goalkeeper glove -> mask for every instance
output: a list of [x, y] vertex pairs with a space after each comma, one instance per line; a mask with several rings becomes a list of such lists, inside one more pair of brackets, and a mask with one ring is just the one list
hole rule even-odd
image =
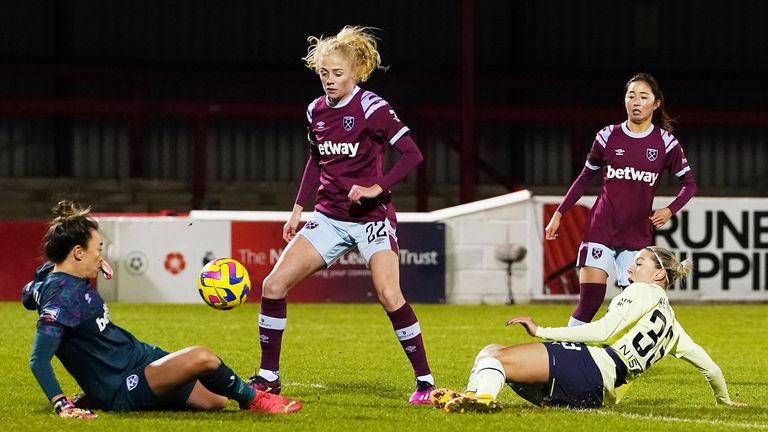
[[60, 417], [69, 418], [95, 418], [98, 416], [90, 410], [78, 408], [74, 405], [68, 397], [62, 396], [53, 403], [54, 409]]

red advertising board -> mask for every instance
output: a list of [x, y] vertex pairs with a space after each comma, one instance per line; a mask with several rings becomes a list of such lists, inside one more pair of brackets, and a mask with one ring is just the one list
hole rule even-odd
[[[558, 231], [558, 239], [554, 241], [543, 240], [544, 261], [544, 284], [545, 294], [555, 295], [560, 294], [578, 294], [580, 289], [575, 265], [578, 251], [587, 217], [590, 209], [581, 205], [574, 205], [562, 219]], [[557, 204], [543, 204], [543, 219], [547, 224], [558, 207]]]
[[0, 221], [0, 236], [3, 246], [0, 251], [0, 301], [20, 301], [21, 288], [34, 277], [34, 269], [45, 261], [42, 240], [48, 226], [47, 222], [39, 221]]
[[[407, 299], [415, 303], [445, 303], [445, 226], [441, 223], [399, 223], [397, 229], [399, 240], [400, 276], [401, 287]], [[331, 267], [318, 272], [292, 289], [289, 295], [290, 302], [374, 303], [378, 301], [372, 282], [371, 275], [362, 257], [355, 248], [342, 257]], [[48, 226], [46, 222], [0, 222], [0, 231], [5, 247], [0, 250], [0, 301], [19, 301], [22, 286], [32, 279], [35, 268], [45, 261], [42, 246], [42, 238]], [[251, 294], [247, 299], [252, 302], [260, 300], [262, 282], [271, 270], [286, 245], [282, 238], [283, 222], [231, 222], [231, 257], [243, 263], [249, 271], [252, 283]], [[118, 279], [122, 270], [131, 273], [128, 266], [118, 267]]]

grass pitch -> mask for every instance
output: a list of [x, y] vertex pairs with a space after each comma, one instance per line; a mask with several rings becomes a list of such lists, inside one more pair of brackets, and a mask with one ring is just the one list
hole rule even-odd
[[[281, 362], [284, 394], [304, 401], [304, 409], [296, 414], [281, 416], [261, 415], [239, 410], [233, 401], [225, 412], [146, 412], [121, 414], [102, 412], [94, 420], [62, 419], [56, 417], [28, 367], [36, 317], [17, 303], [0, 303], [2, 326], [0, 332], [0, 423], [5, 431], [83, 430], [106, 431], [274, 431], [365, 430], [372, 431], [419, 430], [556, 430], [583, 431], [640, 430], [690, 431], [707, 430], [768, 430], [768, 349], [763, 341], [768, 333], [768, 305], [723, 305], [675, 306], [677, 316], [689, 334], [708, 351], [724, 372], [732, 398], [750, 404], [747, 408], [716, 407], [710, 390], [701, 374], [685, 362], [667, 357], [636, 381], [620, 405], [596, 410], [578, 411], [533, 407], [506, 388], [499, 396], [505, 411], [490, 415], [451, 415], [427, 406], [410, 406], [406, 401], [414, 387], [412, 371], [383, 310], [377, 305], [290, 304]], [[249, 304], [228, 312], [218, 312], [204, 305], [111, 304], [111, 320], [132, 332], [139, 338], [171, 351], [192, 345], [207, 345], [244, 377], [250, 375], [259, 360], [257, 319], [258, 305]], [[491, 342], [509, 344], [531, 341], [522, 328], [504, 328], [504, 321], [513, 316], [530, 315], [543, 325], [563, 325], [572, 309], [571, 305], [480, 306], [413, 305], [422, 328], [432, 370], [438, 385], [462, 389], [476, 352]], [[75, 393], [78, 387], [56, 359], [53, 366], [66, 393]]]

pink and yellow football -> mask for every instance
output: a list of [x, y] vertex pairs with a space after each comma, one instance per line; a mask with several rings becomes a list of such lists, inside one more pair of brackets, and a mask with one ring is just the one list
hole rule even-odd
[[209, 262], [201, 269], [198, 281], [198, 290], [205, 303], [218, 310], [229, 310], [245, 302], [251, 286], [249, 275], [245, 267], [239, 262], [230, 258], [220, 258]]

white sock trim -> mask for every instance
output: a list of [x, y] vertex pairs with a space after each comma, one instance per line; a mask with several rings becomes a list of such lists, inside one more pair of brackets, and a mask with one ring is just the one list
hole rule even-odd
[[420, 326], [418, 322], [417, 322], [407, 327], [395, 330], [395, 332], [399, 340], [402, 341], [411, 339], [421, 334]]
[[282, 330], [286, 329], [287, 318], [278, 318], [267, 316], [268, 315], [259, 314], [259, 327], [267, 329]]
[[434, 386], [434, 378], [432, 374], [427, 374], [429, 375], [417, 376], [416, 379], [420, 381], [427, 382], [432, 385]]
[[258, 374], [258, 376], [260, 376], [268, 381], [274, 381], [278, 379], [279, 377], [279, 371], [268, 370], [264, 369], [259, 369]]

